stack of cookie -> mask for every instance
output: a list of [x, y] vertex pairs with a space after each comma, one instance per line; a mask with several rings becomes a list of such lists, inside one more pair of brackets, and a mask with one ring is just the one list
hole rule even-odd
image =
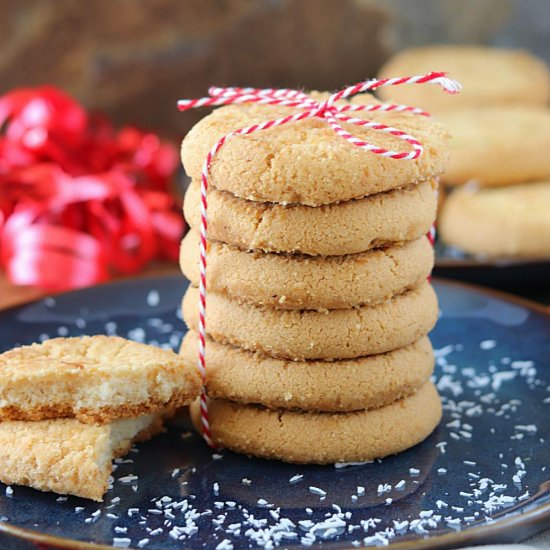
[[177, 355], [172, 352], [115, 337], [92, 336], [79, 338], [60, 338], [11, 350], [0, 355], [0, 482], [25, 485], [41, 490], [74, 495], [100, 501], [108, 488], [113, 459], [126, 453], [134, 441], [143, 441], [162, 431], [164, 417], [176, 407], [187, 404], [199, 394], [200, 378], [195, 366], [188, 370]]
[[[446, 132], [433, 120], [404, 113], [369, 113], [365, 115], [414, 135], [424, 146], [424, 153], [416, 160], [396, 160], [367, 153], [338, 137], [324, 121], [314, 119], [231, 139], [217, 153], [211, 167], [208, 200], [208, 232], [206, 381], [212, 435], [215, 443], [243, 453], [301, 463], [326, 463], [368, 460], [405, 450], [424, 439], [437, 425], [441, 412], [439, 397], [429, 379], [433, 366], [433, 354], [427, 335], [437, 319], [437, 299], [427, 279], [433, 265], [433, 253], [427, 237], [436, 212], [435, 181], [447, 164]], [[291, 108], [275, 106], [234, 105], [221, 108], [199, 122], [183, 141], [182, 156], [185, 169], [193, 180], [185, 199], [185, 215], [191, 227], [181, 246], [181, 268], [192, 283], [183, 300], [183, 316], [189, 328], [180, 352], [189, 365], [196, 362], [198, 342], [198, 245], [200, 175], [205, 155], [221, 137], [236, 129], [293, 113]], [[354, 128], [354, 134], [386, 148], [398, 147], [394, 137]], [[375, 98], [366, 95], [352, 101], [373, 104]], [[197, 423], [198, 404], [191, 407]]]
[[414, 74], [427, 68], [444, 67], [465, 86], [461, 96], [452, 98], [427, 87], [398, 87], [379, 89], [383, 99], [418, 105], [437, 115], [450, 131], [452, 138], [450, 143], [451, 155], [449, 167], [441, 180], [449, 192], [441, 210], [439, 225], [440, 235], [446, 243], [469, 253], [496, 257], [523, 256], [541, 257], [550, 255], [550, 218], [547, 213], [550, 203], [550, 158], [548, 151], [550, 144], [550, 71], [543, 61], [525, 51], [473, 46], [430, 46], [404, 50], [392, 58], [381, 70], [380, 77], [396, 74]]

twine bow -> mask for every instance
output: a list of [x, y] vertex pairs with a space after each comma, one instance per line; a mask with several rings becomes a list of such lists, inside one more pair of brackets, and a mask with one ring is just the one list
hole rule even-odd
[[[416, 138], [399, 129], [377, 122], [355, 117], [349, 115], [358, 112], [408, 112], [415, 115], [430, 116], [427, 112], [417, 108], [398, 104], [338, 104], [339, 100], [347, 99], [358, 94], [376, 90], [381, 87], [409, 84], [437, 84], [447, 93], [454, 94], [461, 90], [461, 86], [458, 82], [448, 78], [444, 72], [431, 72], [424, 75], [386, 79], [372, 79], [345, 88], [331, 95], [326, 100], [318, 101], [299, 90], [285, 89], [264, 89], [231, 87], [225, 88], [215, 87], [209, 88], [209, 97], [194, 99], [186, 99], [178, 101], [178, 110], [183, 111], [195, 108], [237, 104], [277, 105], [297, 109], [296, 113], [237, 129], [219, 139], [207, 155], [203, 167], [201, 177], [200, 268], [199, 295], [199, 350], [198, 365], [203, 381], [200, 403], [203, 436], [210, 447], [214, 446], [210, 429], [205, 385], [206, 373], [205, 351], [206, 339], [206, 259], [208, 219], [207, 214], [207, 198], [209, 171], [214, 157], [227, 141], [236, 136], [248, 135], [260, 131], [312, 118], [318, 118], [326, 121], [336, 134], [355, 146], [378, 155], [398, 160], [415, 160], [423, 153], [423, 146]], [[391, 135], [409, 145], [405, 150], [386, 149], [355, 136], [342, 127], [342, 123], [370, 129]]]

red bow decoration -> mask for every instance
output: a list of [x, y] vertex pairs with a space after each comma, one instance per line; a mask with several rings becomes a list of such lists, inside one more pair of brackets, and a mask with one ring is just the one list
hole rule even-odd
[[45, 86], [33, 89], [18, 89], [0, 97], [0, 265], [14, 284], [38, 286], [46, 290], [58, 291], [86, 286], [108, 280], [112, 272], [134, 273], [155, 257], [176, 260], [183, 227], [179, 206], [168, 190], [178, 162], [177, 151], [173, 145], [161, 142], [156, 135], [128, 127], [116, 131], [105, 118], [89, 114], [69, 96], [54, 87]]

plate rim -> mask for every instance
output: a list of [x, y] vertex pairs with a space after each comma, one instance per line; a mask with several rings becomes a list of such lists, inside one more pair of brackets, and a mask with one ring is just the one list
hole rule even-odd
[[[511, 517], [500, 521], [498, 525], [492, 524], [487, 524], [456, 533], [448, 533], [418, 540], [390, 543], [388, 548], [398, 550], [440, 550], [456, 548], [471, 543], [503, 543], [518, 542], [513, 535], [514, 529], [520, 527], [527, 528], [527, 536], [540, 532], [544, 521], [550, 518], [550, 502], [528, 512], [515, 514]], [[5, 522], [0, 522], [0, 532], [19, 539], [50, 546], [61, 549], [111, 550], [113, 546], [50, 535], [29, 529], [10, 525]], [[339, 550], [352, 550], [352, 547], [341, 546]], [[135, 546], [128, 549], [135, 550]]]
[[[504, 301], [513, 302], [544, 316], [550, 318], [550, 306], [546, 306], [528, 298], [521, 297], [514, 294], [477, 283], [449, 278], [442, 276], [436, 275], [431, 277], [431, 282], [440, 285], [452, 286], [490, 296]], [[55, 299], [59, 297], [72, 296], [84, 292], [92, 292], [106, 288], [137, 283], [145, 283], [148, 281], [157, 281], [161, 280], [183, 278], [183, 276], [174, 273], [155, 276], [139, 277], [132, 279], [111, 280], [88, 287], [81, 288], [68, 291], [48, 293], [39, 298], [35, 298], [2, 308], [0, 308], [0, 316], [4, 315], [19, 309], [43, 302], [46, 298], [51, 298]]]
[[[517, 528], [524, 528], [527, 536], [540, 532], [544, 521], [550, 519], [550, 502], [526, 512], [519, 512], [506, 519], [501, 520], [496, 524], [486, 524], [456, 533], [448, 533], [414, 541], [391, 542], [389, 547], [398, 550], [438, 550], [456, 548], [469, 543], [498, 542], [516, 542], [513, 532]], [[0, 522], [0, 533], [19, 539], [41, 544], [60, 549], [108, 550], [113, 548], [113, 546], [52, 535], [31, 529], [12, 525], [7, 522]], [[503, 301], [512, 302], [544, 316], [550, 323], [550, 309], [534, 301], [480, 285], [438, 277], [433, 277], [432, 282], [489, 296]], [[0, 315], [3, 316], [21, 308], [42, 302], [48, 297], [70, 296], [85, 291], [93, 291], [135, 282], [144, 283], [166, 279], [174, 279], [181, 276], [175, 273], [151, 277], [141, 277], [133, 280], [109, 281], [90, 287], [63, 292], [50, 294], [0, 309]]]
[[550, 322], [550, 306], [546, 306], [530, 299], [515, 295], [511, 293], [489, 287], [479, 284], [437, 276], [432, 277], [432, 282], [439, 284], [461, 288], [468, 290], [472, 290], [480, 294], [487, 295], [500, 300], [514, 303], [547, 317]]
[[[495, 269], [502, 268], [510, 268], [542, 264], [546, 265], [550, 264], [550, 255], [536, 256], [538, 255], [528, 255], [524, 256], [512, 255], [491, 256], [487, 254], [477, 254], [469, 253], [459, 248], [449, 244], [444, 240], [437, 236], [436, 243], [436, 250], [434, 263], [434, 267], [439, 269], [458, 268], [491, 268]], [[439, 246], [443, 246], [444, 250], [450, 248], [465, 255], [465, 257], [455, 257], [451, 254], [440, 254]]]
[[505, 269], [518, 268], [526, 266], [545, 266], [550, 264], [550, 257], [536, 257], [514, 258], [507, 257], [493, 258], [484, 258], [478, 259], [470, 257], [464, 258], [456, 258], [436, 256], [434, 266], [435, 269], [470, 269], [474, 268], [495, 269]]

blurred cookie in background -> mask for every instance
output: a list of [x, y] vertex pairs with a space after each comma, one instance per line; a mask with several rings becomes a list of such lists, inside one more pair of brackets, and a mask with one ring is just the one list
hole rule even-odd
[[449, 191], [446, 187], [440, 184], [437, 189], [437, 217], [438, 219], [442, 209], [445, 201]]
[[545, 107], [525, 106], [499, 106], [493, 107], [468, 108], [440, 113], [438, 117], [448, 129], [452, 137], [450, 142], [451, 156], [449, 167], [441, 177], [441, 182], [450, 186], [461, 185], [473, 181], [480, 186], [502, 186], [550, 178], [550, 109]]
[[550, 180], [501, 188], [481, 189], [470, 186], [455, 190], [447, 199], [443, 207], [439, 221], [439, 233], [447, 244], [472, 254], [493, 257], [541, 257], [550, 256]]
[[544, 62], [525, 50], [501, 49], [475, 45], [432, 45], [428, 46], [406, 49], [398, 53], [385, 63], [378, 74], [378, 78], [423, 74], [430, 71], [446, 71], [451, 77], [460, 81], [463, 86], [462, 93], [457, 96], [442, 95], [435, 87], [425, 86], [409, 86], [381, 88], [378, 94], [383, 100], [417, 106], [434, 113], [449, 109], [455, 110], [465, 107], [520, 104], [527, 105], [546, 105], [550, 100], [550, 72]]

